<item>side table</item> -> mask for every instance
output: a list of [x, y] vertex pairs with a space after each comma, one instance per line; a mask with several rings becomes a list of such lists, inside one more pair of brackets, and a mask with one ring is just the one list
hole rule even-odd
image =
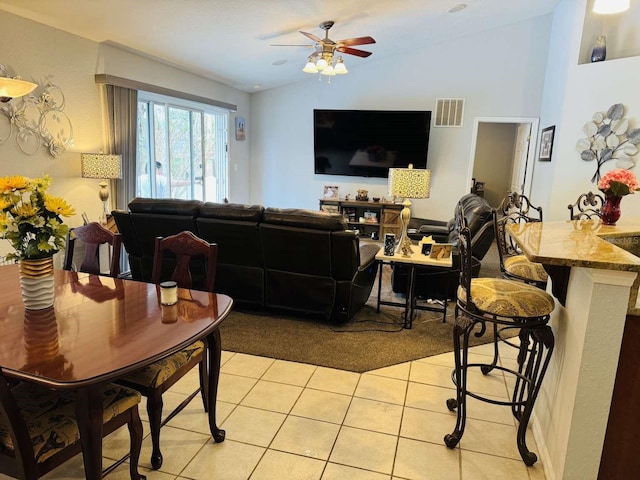
[[[441, 268], [443, 273], [447, 273], [452, 267], [452, 257], [441, 259], [435, 259], [421, 253], [418, 246], [414, 245], [412, 247], [413, 252], [409, 256], [405, 257], [399, 252], [394, 255], [385, 255], [383, 249], [378, 252], [375, 257], [379, 267], [377, 310], [378, 314], [380, 310], [380, 305], [401, 306], [405, 307], [403, 316], [404, 322], [404, 328], [411, 329], [416, 310], [425, 310], [443, 312], [443, 323], [446, 318], [447, 301], [445, 298], [443, 307], [427, 305], [417, 305], [415, 297], [415, 283], [416, 271], [423, 267], [432, 267]], [[395, 263], [407, 265], [410, 270], [408, 278], [408, 285], [405, 303], [381, 300], [382, 269], [384, 264], [388, 264], [392, 265]], [[448, 291], [449, 274], [443, 275], [446, 280], [445, 291]]]

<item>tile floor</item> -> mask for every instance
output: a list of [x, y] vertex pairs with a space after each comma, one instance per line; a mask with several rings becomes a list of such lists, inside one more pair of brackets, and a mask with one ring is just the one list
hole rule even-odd
[[[447, 411], [445, 400], [455, 395], [450, 376], [454, 355], [448, 353], [361, 374], [223, 351], [217, 414], [219, 425], [226, 430], [226, 441], [215, 445], [209, 437], [206, 416], [198, 398], [162, 429], [163, 467], [158, 471], [149, 471], [150, 439], [145, 437], [140, 468], [149, 480], [197, 479], [250, 480], [386, 480], [454, 479], [459, 480], [541, 480], [545, 478], [540, 460], [534, 467], [527, 468], [520, 459], [515, 443], [516, 427], [508, 407], [496, 406], [470, 399], [466, 432], [457, 449], [449, 450], [444, 446], [443, 436], [454, 429], [456, 413]], [[507, 381], [501, 373], [484, 377], [479, 373], [469, 378], [470, 388], [496, 398], [507, 398]], [[105, 463], [122, 455], [128, 447], [128, 434], [124, 427], [104, 441]], [[164, 396], [167, 409], [176, 404], [198, 384], [195, 371]], [[44, 478], [67, 479], [83, 478], [82, 460], [80, 456]], [[501, 345], [501, 362], [514, 365], [515, 349]], [[480, 359], [491, 354], [491, 345], [472, 348], [473, 356]], [[120, 466], [108, 479], [128, 479], [127, 466]], [[532, 434], [527, 442], [531, 451], [538, 452]], [[145, 409], [141, 408], [146, 435], [148, 431]]]

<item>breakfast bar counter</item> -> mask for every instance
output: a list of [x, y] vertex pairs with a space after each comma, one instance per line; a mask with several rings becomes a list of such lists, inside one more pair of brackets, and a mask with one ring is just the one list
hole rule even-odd
[[[542, 457], [547, 480], [609, 478], [600, 471], [604, 464], [605, 439], [616, 442], [615, 451], [623, 451], [620, 438], [610, 438], [610, 407], [613, 415], [614, 383], [617, 391], [620, 378], [618, 362], [626, 326], [640, 324], [638, 294], [640, 263], [640, 218], [623, 218], [614, 226], [602, 225], [598, 220], [530, 223], [510, 226], [508, 230], [529, 260], [542, 263], [551, 277], [546, 289], [556, 297], [556, 307], [552, 314], [550, 323], [556, 339], [556, 347], [534, 411], [533, 430]], [[620, 469], [623, 462], [617, 457], [613, 467]]]

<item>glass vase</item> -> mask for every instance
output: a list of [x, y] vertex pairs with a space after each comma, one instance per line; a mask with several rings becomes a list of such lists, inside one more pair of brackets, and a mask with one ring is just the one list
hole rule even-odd
[[610, 195], [605, 195], [605, 197], [601, 211], [601, 215], [602, 223], [606, 225], [615, 225], [621, 215], [620, 204], [622, 196]]
[[595, 45], [592, 51], [591, 58], [591, 62], [595, 62], [604, 61], [606, 58], [606, 39], [605, 35], [600, 35], [596, 40]]
[[41, 259], [21, 259], [19, 262], [21, 291], [25, 309], [30, 310], [38, 310], [47, 308], [53, 306], [54, 302], [55, 286], [53, 264], [53, 256]]

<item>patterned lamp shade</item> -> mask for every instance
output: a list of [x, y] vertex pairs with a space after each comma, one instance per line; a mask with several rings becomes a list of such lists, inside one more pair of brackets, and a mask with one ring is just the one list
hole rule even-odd
[[427, 169], [416, 169], [410, 164], [408, 168], [390, 168], [388, 180], [389, 188], [389, 195], [393, 195], [406, 198], [429, 198], [430, 192], [430, 182], [431, 172]]
[[85, 153], [81, 155], [81, 167], [82, 177], [87, 178], [112, 179], [118, 179], [122, 178], [122, 168], [121, 155], [97, 153]]

